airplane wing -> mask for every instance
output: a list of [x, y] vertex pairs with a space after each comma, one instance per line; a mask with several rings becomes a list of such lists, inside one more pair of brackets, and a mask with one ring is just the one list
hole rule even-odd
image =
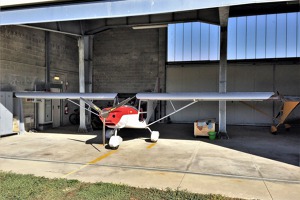
[[283, 101], [294, 102], [300, 102], [300, 96], [285, 96], [284, 94], [283, 99]]
[[112, 100], [116, 98], [117, 94], [118, 93], [62, 93], [42, 92], [15, 92], [15, 96], [19, 98], [27, 98], [46, 99], [81, 99], [79, 98], [98, 100]]
[[189, 92], [185, 93], [140, 93], [136, 94], [136, 97], [141, 100], [163, 100], [184, 101], [217, 101], [221, 100], [226, 101], [261, 101], [269, 99], [272, 99], [274, 94], [273, 92], [229, 92], [225, 93], [211, 92]]

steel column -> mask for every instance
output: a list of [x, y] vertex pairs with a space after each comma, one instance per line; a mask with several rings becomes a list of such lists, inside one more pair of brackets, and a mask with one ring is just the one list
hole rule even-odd
[[[84, 50], [84, 37], [79, 37], [78, 41], [79, 59], [79, 92], [81, 93], [85, 93], [85, 75]], [[86, 121], [85, 109], [85, 105], [84, 101], [80, 100], [80, 125], [78, 131], [81, 132], [87, 132]]]
[[[92, 93], [92, 75], [93, 69], [92, 71], [93, 65], [92, 61], [93, 51], [93, 36], [84, 36], [84, 52], [85, 78], [85, 91], [88, 93]], [[88, 117], [87, 124], [87, 130], [90, 131], [92, 130], [91, 119], [92, 112], [88, 112], [86, 116]]]
[[[220, 55], [219, 74], [219, 92], [222, 93], [226, 93], [227, 91], [227, 33], [228, 25], [229, 7], [222, 7], [224, 8], [219, 8], [219, 14], [221, 30], [220, 37]], [[226, 127], [226, 101], [219, 101], [219, 132], [221, 137], [224, 133], [226, 138], [228, 138]]]
[[18, 109], [19, 125], [19, 134], [23, 134], [26, 133], [25, 128], [24, 120], [23, 107], [23, 99], [19, 98], [18, 99]]

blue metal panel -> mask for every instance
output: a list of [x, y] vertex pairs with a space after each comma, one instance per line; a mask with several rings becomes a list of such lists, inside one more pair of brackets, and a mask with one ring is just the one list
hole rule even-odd
[[246, 42], [247, 32], [246, 34], [247, 18], [245, 17], [238, 17], [237, 20], [237, 39], [237, 55], [236, 59], [245, 59], [246, 57]]
[[266, 23], [267, 15], [259, 15], [261, 16], [257, 16], [256, 33], [256, 52], [255, 58], [266, 58]]
[[273, 2], [280, 2], [284, 0], [228, 0], [226, 1], [212, 0], [139, 0], [113, 0], [109, 1], [102, 1], [54, 6], [18, 9], [14, 10], [0, 11], [0, 25], [13, 25], [18, 24], [41, 23], [46, 22], [67, 21], [80, 20], [93, 19], [110, 18], [156, 14], [175, 12], [210, 8], [246, 4]]
[[227, 55], [227, 59], [234, 60], [237, 58], [237, 18], [229, 18], [228, 23], [228, 38]]
[[176, 35], [175, 37], [176, 32], [175, 28], [176, 24], [169, 24], [168, 27], [168, 61], [175, 61], [175, 39]]
[[283, 14], [277, 14], [276, 23], [277, 21], [276, 28], [276, 54], [276, 58], [282, 58], [286, 57], [286, 51], [287, 53], [286, 47], [287, 41], [286, 30], [287, 32], [286, 21], [286, 15], [285, 13]]
[[297, 13], [288, 13], [287, 16], [287, 45], [286, 43], [287, 49], [286, 47], [287, 53], [286, 51], [287, 57], [296, 57], [297, 53], [297, 34]]
[[200, 22], [196, 22], [192, 23], [192, 60], [200, 60], [200, 49], [201, 45], [200, 40]]

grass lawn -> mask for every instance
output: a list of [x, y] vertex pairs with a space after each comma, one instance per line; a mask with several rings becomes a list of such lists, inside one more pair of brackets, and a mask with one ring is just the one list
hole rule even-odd
[[184, 191], [167, 189], [165, 190], [139, 188], [122, 185], [98, 182], [100, 183], [86, 183], [75, 180], [59, 179], [50, 179], [42, 177], [36, 177], [32, 175], [22, 175], [13, 173], [9, 173], [0, 171], [0, 200], [15, 199], [68, 199], [83, 199], [128, 200], [164, 200], [162, 199], [171, 200], [180, 199], [227, 200], [232, 200], [238, 198], [230, 198], [219, 195], [215, 195], [209, 194], [207, 195], [191, 193]]

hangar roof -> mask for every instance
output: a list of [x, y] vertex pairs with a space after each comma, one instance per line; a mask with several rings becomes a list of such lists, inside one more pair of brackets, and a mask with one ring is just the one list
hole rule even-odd
[[25, 0], [21, 1], [9, 0], [1, 0], [0, 25], [24, 25], [47, 30], [51, 30], [76, 35], [92, 35], [111, 28], [120, 27], [131, 27], [145, 25], [161, 25], [171, 23], [194, 21], [200, 21], [215, 24], [220, 24], [219, 7], [230, 7], [229, 17], [264, 14], [287, 12], [295, 12], [299, 11], [299, 1], [295, 0], [229, 0], [225, 1], [213, 0], [201, 0], [197, 1], [193, 0], [109, 0], [87, 1], [55, 0]]

